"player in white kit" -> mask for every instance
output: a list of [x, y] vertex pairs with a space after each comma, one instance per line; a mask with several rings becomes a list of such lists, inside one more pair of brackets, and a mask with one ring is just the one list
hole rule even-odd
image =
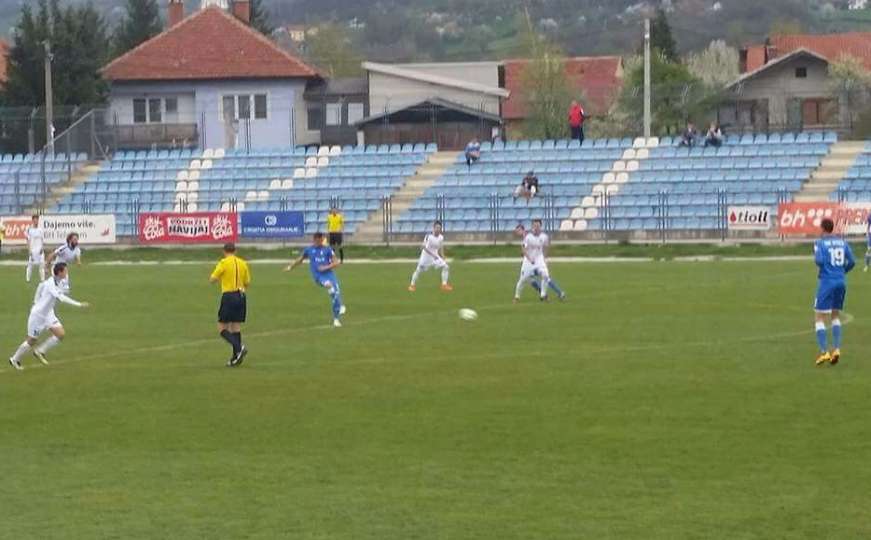
[[547, 300], [547, 291], [550, 279], [545, 257], [545, 252], [549, 242], [549, 236], [541, 230], [542, 221], [537, 219], [532, 221], [532, 229], [524, 237], [522, 243], [522, 252], [523, 256], [520, 277], [516, 285], [514, 299], [515, 303], [519, 301], [522, 290], [525, 285], [537, 277], [540, 279], [540, 289], [539, 294], [542, 301]]
[[[81, 265], [81, 250], [78, 245], [79, 239], [79, 235], [75, 232], [67, 234], [66, 243], [57, 248], [47, 259], [46, 266], [53, 269], [53, 265], [63, 263], [68, 266], [74, 263]], [[67, 277], [64, 278], [63, 285], [67, 291], [69, 288], [69, 278], [67, 269]]]
[[426, 235], [417, 267], [412, 276], [408, 290], [413, 293], [416, 289], [416, 283], [418, 278], [421, 273], [431, 268], [437, 268], [441, 270], [441, 289], [444, 291], [453, 291], [452, 286], [448, 283], [449, 277], [449, 269], [444, 252], [444, 238], [442, 234], [442, 222], [436, 221], [433, 225], [432, 233]]
[[26, 266], [26, 282], [30, 283], [33, 268], [37, 266], [41, 282], [45, 280], [44, 232], [39, 225], [39, 216], [35, 214], [32, 218], [32, 224], [27, 230], [25, 234], [27, 242], [29, 257]]
[[[67, 277], [67, 263], [57, 263], [54, 267], [52, 276], [40, 283], [36, 291], [33, 303], [27, 323], [27, 337], [9, 360], [10, 364], [17, 370], [23, 369], [21, 362], [23, 356], [32, 350], [34, 356], [47, 365], [46, 353], [52, 348], [59, 344], [66, 334], [62, 324], [56, 315], [54, 309], [58, 301], [71, 305], [84, 308], [89, 307], [88, 303], [76, 301], [66, 295], [63, 285]], [[48, 330], [52, 335], [40, 345], [34, 348], [41, 334]]]

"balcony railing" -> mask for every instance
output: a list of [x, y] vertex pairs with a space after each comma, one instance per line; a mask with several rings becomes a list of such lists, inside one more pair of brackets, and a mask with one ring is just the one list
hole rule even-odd
[[116, 146], [120, 149], [153, 148], [168, 148], [192, 146], [197, 146], [199, 139], [198, 128], [197, 124], [192, 123], [188, 124], [151, 124], [115, 125]]

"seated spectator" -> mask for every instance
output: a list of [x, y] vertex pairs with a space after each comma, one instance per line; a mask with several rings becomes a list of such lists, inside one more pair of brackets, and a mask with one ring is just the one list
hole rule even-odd
[[704, 144], [704, 147], [712, 146], [718, 148], [722, 146], [723, 140], [723, 135], [722, 131], [720, 127], [716, 122], [712, 122], [707, 132], [706, 137]]
[[684, 146], [692, 148], [696, 145], [696, 140], [698, 136], [698, 132], [692, 122], [688, 122], [686, 129], [682, 133], [680, 142], [678, 146]]
[[465, 156], [468, 168], [471, 168], [471, 164], [476, 162], [480, 159], [481, 151], [481, 147], [480, 143], [477, 138], [474, 138], [466, 145], [465, 150]]
[[527, 200], [527, 203], [539, 193], [539, 179], [535, 176], [534, 171], [529, 171], [520, 184], [514, 191], [514, 198], [523, 197]]

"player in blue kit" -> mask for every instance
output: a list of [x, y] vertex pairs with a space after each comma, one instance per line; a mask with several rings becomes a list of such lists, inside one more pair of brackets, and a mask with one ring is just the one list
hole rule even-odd
[[342, 302], [338, 279], [333, 270], [341, 264], [332, 249], [324, 244], [324, 235], [316, 232], [313, 236], [313, 244], [305, 249], [299, 258], [287, 267], [284, 271], [291, 271], [307, 259], [309, 260], [311, 274], [316, 284], [327, 289], [331, 299], [333, 316], [333, 327], [341, 327], [340, 316], [345, 314], [346, 309]]
[[[833, 219], [822, 219], [821, 225], [823, 237], [814, 243], [815, 262], [819, 269], [819, 279], [814, 307], [815, 311], [815, 330], [820, 352], [815, 363], [818, 367], [828, 362], [833, 366], [839, 362], [841, 354], [840, 350], [842, 335], [840, 312], [843, 308], [846, 292], [846, 274], [850, 272], [855, 265], [855, 260], [849, 245], [843, 238], [833, 235], [834, 227]], [[832, 351], [828, 352], [827, 343], [826, 318], [831, 319], [832, 337]]]
[[869, 212], [867, 219], [866, 230], [867, 244], [865, 256], [865, 264], [863, 272], [867, 272], [871, 263], [871, 212]]

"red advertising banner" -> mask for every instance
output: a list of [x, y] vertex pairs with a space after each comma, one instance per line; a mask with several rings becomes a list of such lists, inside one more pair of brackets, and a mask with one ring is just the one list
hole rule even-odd
[[144, 243], [215, 243], [236, 242], [238, 235], [238, 221], [236, 213], [216, 212], [201, 212], [199, 213], [141, 213], [139, 219], [139, 242]]
[[5, 229], [5, 237], [4, 242], [8, 245], [21, 245], [26, 244], [26, 239], [25, 235], [26, 231], [31, 225], [32, 221], [30, 216], [19, 216], [17, 217], [0, 217], [0, 223]]
[[778, 208], [778, 232], [782, 235], [820, 235], [820, 222], [825, 218], [834, 219], [837, 233], [842, 233], [844, 226], [845, 216], [842, 206], [837, 203], [824, 202], [814, 203], [781, 203]]

